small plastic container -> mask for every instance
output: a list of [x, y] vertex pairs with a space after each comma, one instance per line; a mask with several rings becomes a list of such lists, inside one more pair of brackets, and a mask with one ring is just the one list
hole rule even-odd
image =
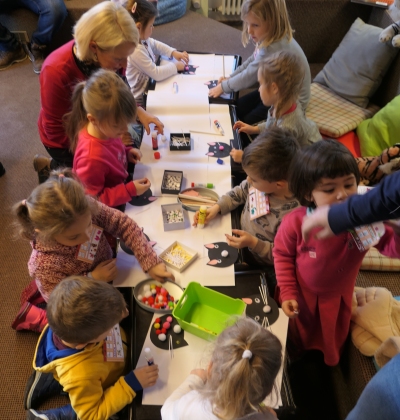
[[233, 316], [240, 316], [245, 312], [246, 304], [240, 299], [235, 299], [223, 294], [203, 286], [196, 282], [190, 282], [178, 302], [173, 311], [173, 315], [184, 330], [208, 341], [215, 339], [225, 328], [234, 322]]
[[[162, 182], [161, 189], [162, 194], [174, 195], [178, 195], [179, 194], [182, 187], [183, 176], [183, 172], [179, 171], [165, 170], [164, 173]], [[176, 183], [172, 180], [176, 179]]]
[[[191, 149], [191, 138], [190, 133], [171, 133], [170, 136], [170, 150], [173, 151], [190, 151]], [[179, 140], [183, 143], [182, 145], [177, 145], [177, 142], [179, 142]], [[177, 141], [176, 139], [180, 139]]]
[[[175, 204], [161, 205], [161, 206], [163, 221], [164, 232], [165, 231], [169, 231], [183, 229], [185, 228], [185, 221], [186, 219], [185, 212], [181, 204], [177, 203], [173, 203]], [[176, 222], [172, 222], [168, 221], [168, 213], [170, 213], [171, 212], [177, 212], [181, 214], [182, 214], [182, 221]]]
[[[178, 271], [179, 272], [183, 272], [197, 257], [197, 252], [191, 249], [185, 245], [177, 241], [176, 241], [158, 256], [164, 261], [166, 265]], [[168, 253], [173, 250], [175, 246], [180, 246], [188, 255], [190, 257], [182, 266], [178, 266], [171, 263], [169, 258], [168, 257]]]

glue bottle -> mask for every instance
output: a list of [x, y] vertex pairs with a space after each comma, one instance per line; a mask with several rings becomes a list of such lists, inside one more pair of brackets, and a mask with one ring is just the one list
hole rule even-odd
[[152, 142], [152, 146], [153, 150], [158, 150], [158, 137], [157, 139], [158, 134], [157, 131], [153, 131], [151, 132]]
[[146, 347], [144, 350], [144, 356], [149, 366], [153, 365], [154, 363], [154, 359], [152, 354], [150, 348]]
[[204, 227], [207, 214], [207, 207], [205, 206], [201, 206], [199, 210], [199, 213], [197, 227], [201, 229], [205, 228]]

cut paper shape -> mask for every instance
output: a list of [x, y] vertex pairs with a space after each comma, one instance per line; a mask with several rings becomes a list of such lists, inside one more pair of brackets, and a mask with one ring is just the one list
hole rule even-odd
[[184, 68], [180, 73], [185, 74], [195, 75], [196, 69], [200, 66], [194, 65], [188, 64], [190, 65], [186, 65]]
[[253, 302], [251, 298], [242, 298], [242, 299], [247, 305], [251, 305]]
[[157, 197], [153, 196], [152, 193], [151, 189], [150, 189], [146, 191], [146, 192], [139, 196], [133, 197], [129, 203], [134, 206], [143, 206], [147, 205], [156, 200], [157, 200]]
[[[210, 143], [206, 143], [210, 146], [209, 147], [208, 153], [206, 153], [207, 156], [219, 158], [223, 158], [229, 156], [232, 149], [232, 147], [226, 143], [222, 142], [212, 142]], [[220, 146], [222, 146], [224, 150], [220, 150]]]
[[[254, 319], [262, 325], [263, 318], [267, 316], [270, 326], [278, 319], [279, 315], [279, 309], [277, 304], [272, 297], [268, 296], [268, 304], [271, 308], [271, 310], [268, 314], [263, 311], [264, 306], [265, 306], [261, 298], [261, 294], [257, 294], [241, 299], [247, 304], [246, 309], [246, 315]], [[248, 301], [252, 301], [254, 303], [249, 303]]]
[[[206, 264], [208, 265], [221, 268], [227, 267], [235, 263], [238, 257], [238, 249], [234, 248], [230, 246], [225, 242], [217, 242], [203, 245], [208, 249], [208, 256], [211, 260]], [[223, 258], [221, 254], [223, 250], [228, 251], [228, 256]]]
[[208, 86], [209, 89], [211, 89], [217, 86], [218, 84], [218, 80], [210, 80], [210, 81], [203, 83]]
[[[182, 329], [180, 333], [175, 333], [173, 329], [175, 325], [179, 325], [174, 317], [170, 324], [170, 328], [166, 331], [167, 339], [164, 341], [160, 341], [156, 333], [156, 329], [153, 324], [150, 331], [150, 339], [153, 344], [157, 347], [164, 350], [169, 350], [169, 341], [168, 336], [172, 336], [173, 344], [173, 348], [175, 349], [187, 346], [188, 344], [184, 338], [185, 331]], [[172, 315], [166, 314], [159, 317], [161, 326], [166, 322], [168, 317]], [[154, 362], [157, 363], [157, 361]]]

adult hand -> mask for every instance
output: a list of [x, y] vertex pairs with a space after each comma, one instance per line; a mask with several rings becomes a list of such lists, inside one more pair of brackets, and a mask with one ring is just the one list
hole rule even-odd
[[111, 282], [111, 281], [115, 280], [118, 272], [116, 265], [116, 259], [110, 259], [99, 263], [96, 267], [92, 272], [92, 277], [96, 280], [107, 282]]
[[169, 279], [175, 281], [175, 278], [173, 274], [167, 270], [166, 265], [163, 263], [159, 263], [148, 270], [148, 273], [153, 279], [158, 281], [162, 283], [167, 279]]
[[239, 163], [241, 164], [244, 151], [233, 148], [230, 153], [230, 155], [234, 161], [234, 162]]
[[172, 55], [176, 60], [181, 61], [182, 61], [187, 65], [189, 61], [189, 55], [186, 51], [180, 52], [176, 50], [174, 51], [173, 51]]
[[243, 132], [251, 135], [254, 134], [259, 134], [260, 132], [258, 126], [253, 126], [245, 123], [241, 121], [237, 121], [233, 126], [233, 129], [238, 129], [239, 133]]
[[[220, 211], [220, 206], [217, 204], [214, 205], [206, 210], [206, 215], [205, 224], [206, 224], [216, 217]], [[192, 226], [194, 226], [196, 227], [198, 223], [199, 211], [196, 211], [193, 222]]]
[[239, 249], [246, 247], [253, 248], [257, 245], [258, 240], [256, 237], [245, 231], [236, 229], [233, 229], [232, 232], [235, 236], [230, 235], [226, 234], [224, 235], [226, 236], [228, 245], [233, 247]]
[[298, 315], [299, 314], [298, 303], [297, 301], [292, 299], [292, 300], [283, 301], [281, 307], [285, 314], [290, 318], [296, 318]]
[[135, 164], [139, 161], [141, 160], [142, 154], [139, 149], [133, 148], [129, 150], [128, 155], [128, 161], [133, 163]]
[[221, 84], [218, 84], [217, 86], [209, 90], [209, 96], [212, 97], [216, 98], [222, 95], [225, 92], [223, 92]]
[[138, 107], [138, 113], [137, 111], [139, 121], [142, 123], [145, 129], [147, 134], [150, 134], [150, 124], [155, 124], [155, 130], [160, 134], [164, 134], [164, 124], [155, 116], [149, 113], [141, 107]]
[[207, 374], [206, 370], [202, 369], [193, 369], [190, 373], [198, 376], [202, 379], [204, 383], [207, 381]]
[[134, 183], [136, 190], [137, 196], [139, 196], [146, 192], [151, 186], [151, 182], [146, 178], [141, 178], [143, 179], [140, 179], [132, 181]]
[[218, 79], [218, 84], [219, 84], [223, 81], [229, 79], [229, 77], [223, 77], [223, 76]]
[[136, 368], [133, 372], [141, 385], [143, 389], [153, 386], [156, 382], [158, 378], [158, 371], [159, 373], [158, 365], [154, 364], [150, 366], [145, 366], [138, 368]]
[[305, 242], [307, 242], [310, 237], [311, 231], [316, 228], [321, 227], [322, 229], [312, 236], [317, 239], [323, 239], [335, 236], [331, 229], [329, 225], [328, 219], [328, 215], [330, 207], [328, 206], [321, 206], [316, 209], [311, 215], [303, 218], [302, 229], [302, 235]]

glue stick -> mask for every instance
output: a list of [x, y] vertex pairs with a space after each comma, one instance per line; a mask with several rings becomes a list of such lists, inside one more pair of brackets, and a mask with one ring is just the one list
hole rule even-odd
[[207, 214], [207, 207], [205, 206], [201, 206], [199, 210], [199, 213], [197, 227], [201, 229], [205, 228], [204, 227], [205, 221]]
[[158, 141], [157, 137], [158, 135], [157, 131], [153, 131], [152, 133], [151, 131], [152, 142], [152, 146], [153, 150], [158, 150]]
[[149, 366], [153, 365], [154, 363], [154, 359], [152, 354], [150, 348], [146, 347], [144, 350], [144, 356]]

